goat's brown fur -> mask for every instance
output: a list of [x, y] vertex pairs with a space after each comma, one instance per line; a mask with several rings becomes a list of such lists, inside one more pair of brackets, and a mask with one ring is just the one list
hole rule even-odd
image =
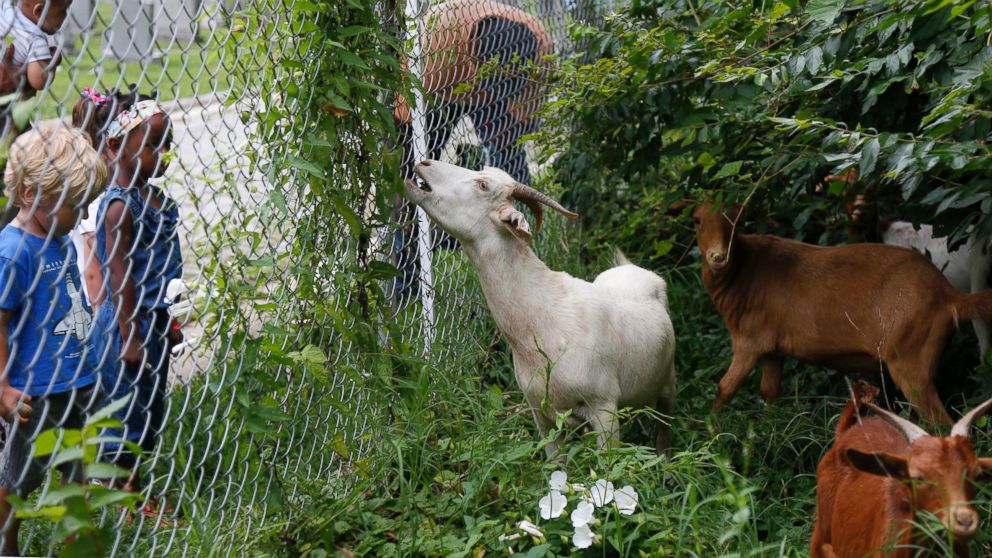
[[773, 236], [736, 234], [739, 207], [723, 212], [707, 204], [699, 204], [693, 211], [698, 243], [703, 256], [702, 279], [710, 297], [728, 327], [733, 346], [733, 361], [720, 383], [712, 411], [731, 400], [746, 377], [758, 363], [762, 363], [761, 395], [769, 403], [779, 395], [783, 357], [792, 357], [844, 371], [878, 371], [884, 363], [897, 386], [926, 419], [947, 423], [952, 421], [935, 391], [934, 382], [938, 361], [949, 336], [961, 319], [992, 319], [992, 288], [972, 295], [954, 289], [936, 267], [924, 256], [911, 250], [879, 244], [855, 244], [825, 248]]
[[991, 466], [990, 460], [977, 458], [967, 436], [944, 437], [924, 436], [910, 443], [902, 432], [881, 418], [860, 418], [859, 409], [874, 398], [878, 389], [859, 381], [855, 385], [856, 401], [850, 401], [841, 414], [836, 430], [834, 446], [823, 456], [818, 468], [817, 503], [816, 520], [810, 546], [811, 558], [854, 558], [882, 556], [889, 558], [908, 558], [927, 541], [915, 534], [912, 523], [920, 510], [934, 514], [948, 531], [956, 557], [968, 557], [968, 541], [978, 529], [978, 515], [971, 503], [975, 495], [974, 480]]

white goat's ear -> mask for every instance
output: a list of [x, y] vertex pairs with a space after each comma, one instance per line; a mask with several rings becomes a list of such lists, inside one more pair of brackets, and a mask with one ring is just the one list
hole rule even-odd
[[530, 226], [523, 213], [518, 210], [512, 203], [508, 202], [497, 207], [494, 213], [494, 218], [509, 230], [516, 237], [526, 242], [530, 242], [532, 238]]

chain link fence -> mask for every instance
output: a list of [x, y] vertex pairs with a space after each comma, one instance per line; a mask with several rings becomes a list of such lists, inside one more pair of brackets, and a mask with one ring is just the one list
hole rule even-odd
[[[453, 241], [407, 203], [391, 198], [381, 208], [383, 186], [332, 160], [318, 170], [310, 158], [322, 145], [312, 107], [328, 100], [305, 95], [307, 83], [321, 79], [331, 52], [311, 31], [322, 12], [304, 0], [74, 0], [58, 33], [47, 35], [43, 24], [61, 2], [41, 2], [37, 19], [59, 68], [31, 101], [7, 98], [12, 121], [32, 119], [35, 130], [70, 121], [81, 94], [102, 96], [107, 119], [96, 122], [94, 145], [110, 168], [110, 189], [89, 207], [93, 224], [76, 250], [84, 264], [75, 276], [67, 257], [57, 277], [83, 292], [88, 280], [86, 262], [96, 262], [99, 285], [86, 295], [97, 300], [86, 306], [96, 340], [101, 397], [92, 397], [82, 411], [92, 429], [66, 420], [74, 412], [47, 403], [61, 392], [80, 393], [78, 374], [62, 383], [31, 375], [35, 416], [49, 417], [44, 427], [65, 428], [56, 439], [35, 433], [26, 440], [48, 467], [82, 455], [88, 471], [112, 488], [138, 476], [140, 498], [131, 502], [118, 491], [91, 483], [85, 505], [52, 474], [17, 507], [26, 520], [17, 541], [25, 554], [60, 554], [74, 506], [83, 505], [96, 542], [89, 550], [100, 555], [249, 555], [258, 532], [280, 528], [313, 497], [341, 497], [355, 476], [374, 476], [375, 425], [388, 416], [365, 386], [374, 366], [360, 351], [365, 333], [387, 348], [402, 340], [433, 361], [466, 344], [488, 345], [494, 332], [470, 267]], [[407, 178], [416, 161], [432, 157], [470, 167], [501, 166], [522, 182], [531, 182], [543, 172], [534, 147], [520, 139], [540, 127], [539, 105], [548, 100], [552, 56], [581, 52], [566, 32], [570, 23], [595, 21], [610, 10], [609, 3], [584, 0], [410, 0], [404, 4], [376, 3], [382, 25], [397, 32], [404, 68], [424, 85], [410, 96], [388, 100], [400, 140], [398, 166]], [[354, 270], [389, 269], [376, 279], [387, 302], [385, 311], [367, 313], [373, 327], [368, 333], [343, 309], [370, 305]], [[37, 203], [13, 217], [13, 226], [48, 238], [45, 248], [69, 249], [55, 234], [50, 217]], [[45, 281], [41, 270], [5, 309], [12, 323], [30, 323], [24, 308]], [[3, 471], [11, 472], [27, 428], [9, 423]], [[318, 174], [339, 204], [333, 218], [312, 203]], [[358, 126], [334, 148], [368, 157]], [[109, 226], [115, 199], [130, 212], [130, 236], [121, 236], [122, 221]], [[0, 262], [39, 256], [22, 242], [5, 253], [0, 237]], [[116, 460], [117, 470], [98, 468], [114, 447], [135, 460]], [[31, 20], [33, 1], [10, 3], [15, 18]], [[155, 106], [113, 100], [133, 91], [156, 101]], [[352, 218], [371, 225], [371, 235], [348, 236]], [[25, 333], [12, 325], [8, 337], [12, 353]], [[137, 368], [127, 360], [131, 339], [140, 347]], [[150, 171], [142, 175], [141, 148], [153, 153]], [[35, 359], [60, 361], [64, 346], [53, 354], [38, 350]], [[5, 276], [3, 302], [11, 300], [12, 282]], [[129, 308], [138, 334], [127, 337]], [[159, 110], [169, 132], [155, 132]], [[27, 81], [29, 63], [13, 59]], [[46, 166], [56, 165], [50, 150], [42, 150]], [[113, 434], [142, 447], [114, 444]], [[364, 193], [336, 199], [334, 190]], [[10, 379], [25, 371], [7, 364]], [[65, 293], [72, 309], [81, 299]], [[125, 406], [99, 413], [114, 401]], [[183, 279], [167, 291], [169, 278]], [[81, 209], [89, 200], [69, 200]]]

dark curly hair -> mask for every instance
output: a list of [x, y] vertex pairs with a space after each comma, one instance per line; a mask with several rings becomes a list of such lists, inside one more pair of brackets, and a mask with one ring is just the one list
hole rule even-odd
[[99, 101], [95, 100], [93, 95], [88, 92], [83, 92], [72, 109], [72, 126], [82, 129], [90, 139], [93, 146], [99, 150], [109, 123], [120, 113], [131, 108], [139, 101], [157, 98], [157, 92], [153, 91], [149, 94], [142, 94], [138, 92], [136, 84], [131, 84], [126, 91], [114, 89], [103, 94], [103, 98]]

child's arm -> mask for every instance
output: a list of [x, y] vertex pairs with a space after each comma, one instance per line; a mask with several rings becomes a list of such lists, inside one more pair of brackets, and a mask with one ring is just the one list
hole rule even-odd
[[15, 388], [11, 387], [6, 373], [9, 359], [8, 336], [8, 324], [11, 313], [9, 310], [0, 309], [0, 415], [12, 419], [16, 416], [19, 423], [26, 423], [32, 410], [28, 404], [31, 400], [31, 396]]
[[139, 367], [143, 359], [140, 335], [137, 320], [137, 312], [136, 291], [130, 275], [131, 265], [129, 254], [133, 245], [133, 220], [123, 201], [113, 200], [107, 207], [104, 222], [108, 248], [108, 266], [112, 300], [117, 312], [118, 323], [123, 341], [121, 358], [128, 367]]
[[95, 309], [102, 303], [104, 296], [104, 283], [99, 260], [94, 251], [94, 233], [82, 233], [82, 253], [77, 255], [84, 264], [84, 275], [82, 279], [87, 293], [91, 308]]
[[25, 70], [27, 79], [28, 86], [35, 91], [39, 91], [43, 89], [47, 86], [48, 82], [49, 73], [47, 69], [49, 65], [50, 60], [45, 59], [34, 61], [26, 64]]

